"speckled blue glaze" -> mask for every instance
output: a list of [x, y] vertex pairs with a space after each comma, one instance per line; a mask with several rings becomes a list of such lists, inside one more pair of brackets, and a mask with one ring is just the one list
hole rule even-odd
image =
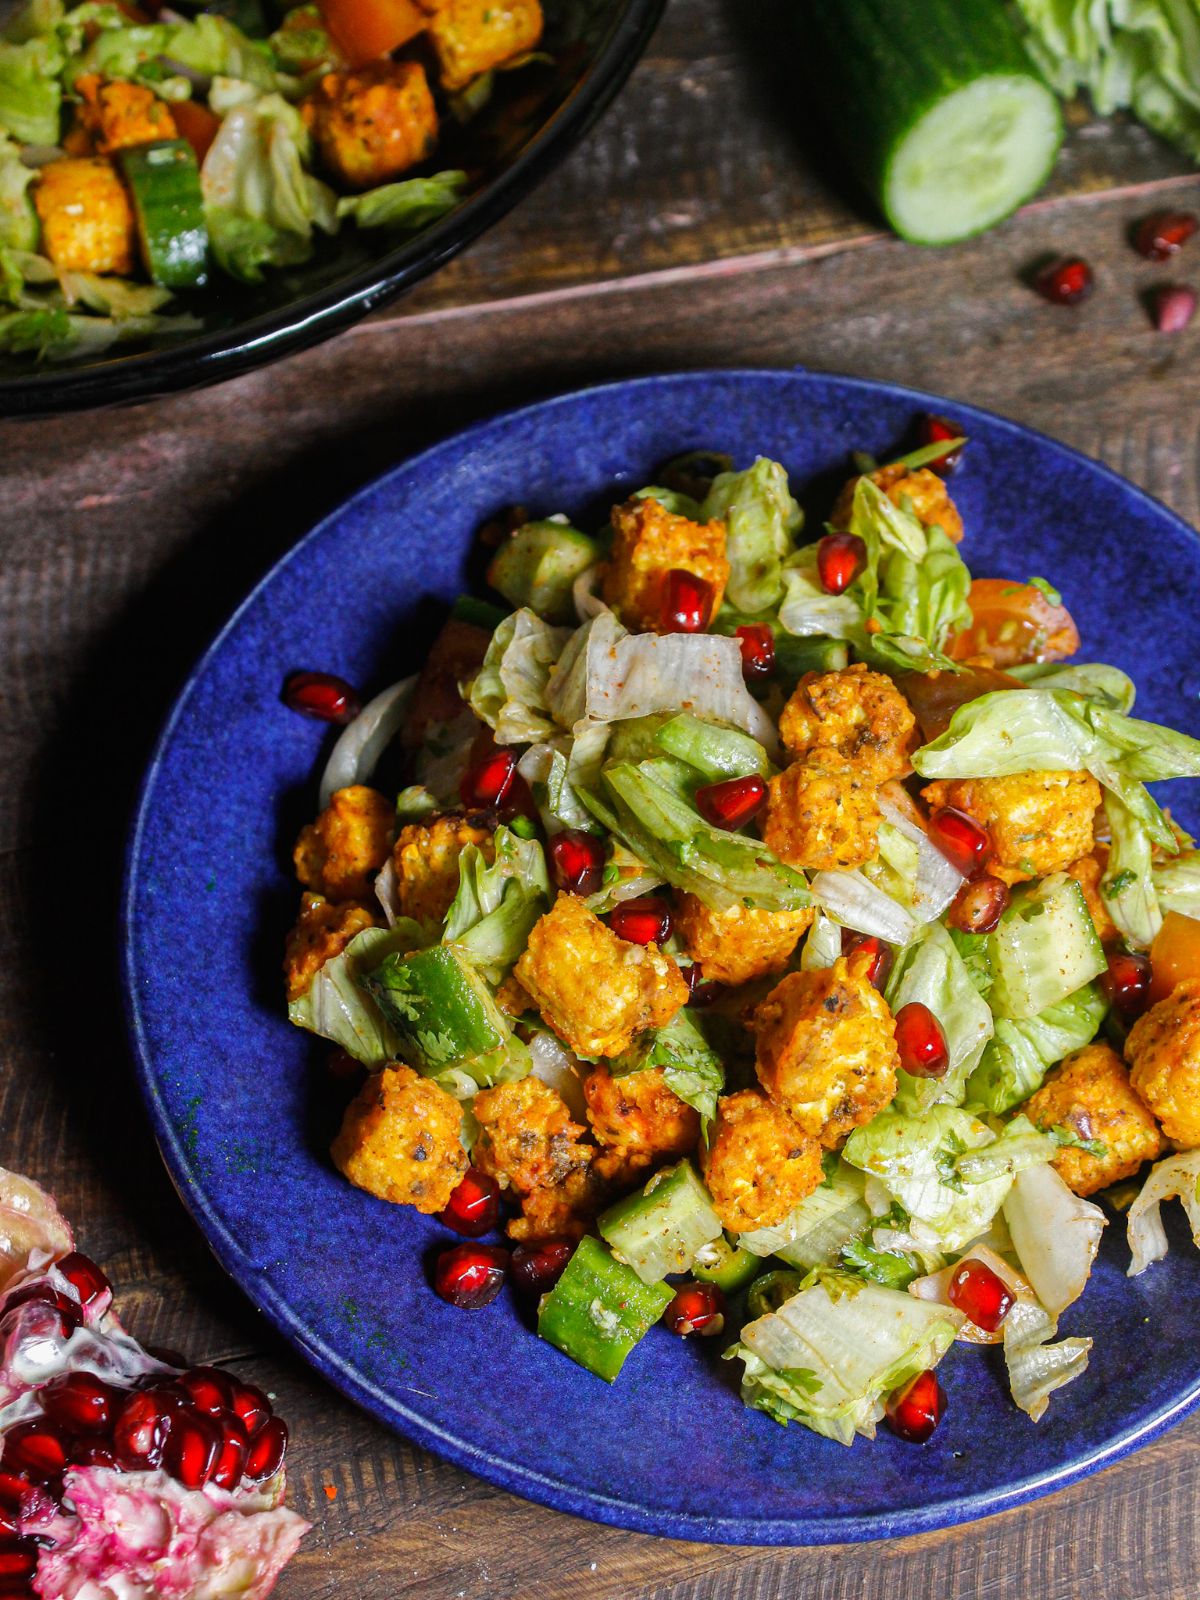
[[[330, 1087], [317, 1050], [285, 1021], [278, 972], [281, 937], [295, 907], [285, 863], [296, 825], [311, 809], [328, 730], [288, 713], [277, 698], [285, 673], [300, 666], [331, 669], [372, 690], [419, 660], [421, 602], [461, 592], [465, 552], [479, 523], [509, 503], [585, 515], [652, 477], [655, 464], [691, 447], [727, 450], [743, 465], [760, 452], [785, 462], [796, 486], [825, 478], [808, 502], [819, 517], [855, 447], [886, 456], [925, 408], [962, 419], [972, 441], [954, 490], [968, 526], [968, 560], [977, 574], [1046, 575], [1062, 588], [1085, 638], [1083, 655], [1117, 662], [1138, 680], [1140, 713], [1200, 734], [1192, 608], [1184, 599], [1200, 591], [1200, 544], [1181, 521], [1128, 483], [1060, 445], [990, 415], [889, 386], [799, 372], [704, 372], [618, 384], [551, 401], [483, 424], [391, 471], [314, 530], [256, 588], [203, 659], [178, 702], [147, 776], [130, 851], [124, 913], [124, 958], [130, 1025], [148, 1107], [173, 1180], [223, 1263], [249, 1296], [322, 1374], [376, 1417], [488, 1480], [559, 1509], [662, 1535], [739, 1543], [812, 1543], [898, 1536], [979, 1516], [1056, 1488], [1111, 1461], [1178, 1419], [1200, 1395], [1195, 1326], [1200, 1256], [1188, 1246], [1138, 1280], [1127, 1280], [1123, 1226], [1111, 1227], [1086, 1296], [1063, 1319], [1063, 1333], [1097, 1336], [1090, 1369], [1035, 1426], [1011, 1406], [994, 1356], [958, 1349], [943, 1365], [949, 1412], [933, 1441], [918, 1450], [887, 1434], [847, 1449], [740, 1407], [735, 1367], [708, 1345], [652, 1330], [611, 1390], [535, 1339], [507, 1296], [482, 1313], [463, 1314], [429, 1292], [421, 1265], [440, 1233], [434, 1223], [352, 1189], [325, 1155], [345, 1095]], [[1196, 827], [1196, 801], [1170, 796], [1181, 817]]]

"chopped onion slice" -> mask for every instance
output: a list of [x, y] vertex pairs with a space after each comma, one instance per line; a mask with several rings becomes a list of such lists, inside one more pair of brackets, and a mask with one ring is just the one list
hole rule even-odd
[[870, 882], [860, 871], [822, 870], [812, 878], [810, 886], [813, 896], [828, 914], [842, 925], [900, 946], [908, 945], [917, 935], [918, 924], [908, 910]]
[[575, 579], [572, 589], [573, 603], [580, 625], [609, 608], [596, 592], [601, 576], [601, 567], [599, 563], [587, 568]]
[[1177, 1197], [1184, 1207], [1195, 1244], [1200, 1247], [1200, 1149], [1175, 1154], [1155, 1164], [1128, 1212], [1127, 1235], [1132, 1257], [1128, 1275], [1135, 1276], [1168, 1253], [1168, 1241], [1162, 1222], [1160, 1209], [1163, 1201]]
[[416, 680], [415, 674], [384, 690], [367, 704], [356, 718], [345, 729], [335, 744], [322, 775], [318, 804], [324, 809], [338, 790], [368, 781], [386, 748], [403, 724]]
[[1089, 1276], [1107, 1220], [1099, 1207], [1073, 1194], [1054, 1167], [1043, 1163], [1018, 1172], [1003, 1207], [1018, 1259], [1039, 1300], [1054, 1318], [1081, 1295]]
[[1055, 1319], [1034, 1298], [1018, 1298], [1003, 1323], [1005, 1358], [1012, 1395], [1016, 1404], [1036, 1423], [1044, 1413], [1051, 1393], [1080, 1376], [1086, 1370], [1093, 1342], [1091, 1338], [1072, 1337], [1050, 1344], [1058, 1328]]
[[587, 1127], [586, 1101], [584, 1097], [578, 1060], [553, 1034], [546, 1031], [539, 1031], [529, 1040], [529, 1050], [532, 1061], [531, 1074], [557, 1092], [566, 1104], [573, 1119]]
[[918, 847], [918, 863], [912, 909], [921, 922], [932, 921], [941, 915], [953, 901], [964, 881], [963, 877], [941, 851], [933, 844], [911, 804], [902, 808], [888, 792], [890, 785], [880, 793], [880, 807], [885, 820]]
[[[949, 1305], [949, 1281], [965, 1261], [972, 1260], [979, 1261], [997, 1275], [1017, 1300], [1023, 1297], [1032, 1302], [1036, 1298], [1028, 1281], [987, 1245], [978, 1242], [968, 1247], [958, 1260], [936, 1272], [917, 1279], [908, 1285], [908, 1292], [915, 1297]], [[1003, 1324], [994, 1331], [985, 1330], [966, 1318], [956, 1334], [958, 1341], [975, 1344], [998, 1344], [1004, 1340]]]

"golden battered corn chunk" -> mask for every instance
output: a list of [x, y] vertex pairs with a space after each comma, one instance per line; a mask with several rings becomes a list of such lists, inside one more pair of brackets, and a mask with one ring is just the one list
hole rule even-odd
[[816, 913], [811, 906], [795, 911], [774, 912], [735, 905], [721, 912], [709, 907], [696, 896], [686, 892], [676, 897], [675, 928], [690, 956], [702, 966], [704, 977], [735, 986], [783, 971], [803, 933], [811, 924]]
[[106, 82], [96, 74], [88, 74], [76, 79], [75, 88], [80, 97], [78, 112], [79, 123], [98, 154], [108, 154], [118, 149], [177, 137], [177, 128], [169, 106], [148, 88], [138, 84], [122, 81]]
[[331, 1148], [334, 1162], [352, 1184], [391, 1202], [412, 1205], [428, 1215], [443, 1210], [465, 1172], [469, 1161], [460, 1139], [461, 1113], [459, 1103], [442, 1088], [402, 1064], [371, 1075], [346, 1112], [342, 1127]]
[[752, 1022], [757, 1036], [756, 1064], [759, 1080], [769, 1096], [793, 1118], [802, 1132], [833, 1148], [857, 1126], [865, 1125], [895, 1097], [899, 1061], [890, 1009], [866, 977], [871, 958], [866, 953], [838, 958], [831, 968], [786, 975], [757, 1008]]
[[433, 10], [428, 32], [438, 60], [442, 86], [451, 93], [466, 86], [473, 78], [535, 48], [542, 37], [543, 17], [539, 0], [462, 0], [438, 0], [434, 6], [425, 1], [426, 9]]
[[720, 605], [731, 568], [726, 557], [726, 527], [720, 519], [701, 524], [670, 512], [654, 499], [633, 500], [612, 509], [612, 522], [615, 534], [612, 550], [603, 574], [602, 597], [616, 610], [625, 626], [636, 632], [657, 631], [661, 626], [664, 587], [668, 571], [681, 568], [706, 580], [713, 589], [708, 621], [712, 619]]
[[820, 1144], [802, 1131], [789, 1115], [759, 1091], [748, 1089], [720, 1099], [707, 1147], [700, 1152], [703, 1174], [720, 1222], [731, 1232], [747, 1231], [780, 1223], [796, 1205], [819, 1186], [823, 1178]]
[[874, 858], [878, 849], [878, 831], [881, 817], [875, 780], [835, 751], [818, 749], [804, 762], [795, 762], [770, 781], [762, 828], [764, 840], [773, 853], [791, 866], [813, 870], [860, 867]]
[[578, 1056], [615, 1057], [628, 1049], [641, 1031], [666, 1024], [686, 1002], [688, 990], [676, 963], [653, 944], [642, 946], [622, 940], [575, 896], [564, 893], [536, 924], [515, 969], [517, 979], [532, 997], [545, 1021]]
[[401, 831], [392, 854], [397, 881], [399, 906], [402, 914], [427, 923], [441, 923], [459, 890], [459, 857], [468, 844], [477, 845], [490, 863], [494, 857], [493, 831], [470, 821], [462, 815], [448, 813], [429, 820], [406, 825]]
[[1061, 1125], [1084, 1141], [1098, 1140], [1106, 1147], [1104, 1155], [1094, 1155], [1075, 1147], [1062, 1148], [1053, 1163], [1066, 1183], [1077, 1195], [1087, 1196], [1115, 1182], [1132, 1177], [1144, 1162], [1156, 1159], [1167, 1147], [1155, 1119], [1131, 1085], [1129, 1073], [1119, 1055], [1106, 1043], [1093, 1043], [1072, 1054], [1048, 1075], [1041, 1088], [1020, 1108], [1035, 1125], [1045, 1129]]
[[989, 872], [1010, 883], [1061, 871], [1093, 850], [1093, 818], [1102, 798], [1099, 783], [1087, 772], [1044, 771], [1005, 777], [941, 780], [928, 785], [920, 792], [932, 809], [947, 806], [966, 812], [990, 832], [994, 853]]
[[313, 135], [325, 167], [349, 189], [364, 189], [388, 182], [433, 153], [438, 131], [436, 110], [423, 67], [418, 62], [381, 60], [357, 69], [326, 73], [301, 105], [302, 114]]
[[[952, 541], [959, 542], [964, 534], [961, 517], [948, 492], [944, 481], [928, 467], [910, 471], [901, 464], [879, 468], [869, 476], [897, 506], [907, 506], [925, 527], [938, 526]], [[853, 478], [844, 486], [831, 517], [831, 523], [835, 528], [844, 529], [848, 527], [857, 478]]]
[[1097, 854], [1082, 857], [1068, 866], [1065, 870], [1080, 885], [1099, 940], [1105, 943], [1118, 937], [1118, 931], [1111, 917], [1100, 884], [1106, 866]]
[[357, 934], [367, 928], [378, 924], [379, 919], [371, 908], [354, 902], [335, 904], [316, 893], [307, 892], [302, 895], [299, 919], [290, 932], [286, 940], [284, 967], [289, 1001], [300, 997], [308, 991], [317, 972], [331, 959], [340, 954]]
[[1183, 982], [1135, 1022], [1124, 1045], [1133, 1088], [1158, 1119], [1167, 1138], [1180, 1149], [1200, 1148], [1200, 981]]
[[33, 195], [42, 230], [42, 250], [59, 270], [126, 275], [133, 271], [135, 254], [135, 223], [128, 195], [111, 161], [103, 157], [61, 159], [43, 165], [34, 184]]
[[[700, 1134], [700, 1115], [669, 1089], [659, 1068], [647, 1068], [615, 1076], [604, 1065], [598, 1066], [582, 1081], [588, 1118], [599, 1144], [656, 1161], [694, 1151]], [[620, 1168], [611, 1170], [615, 1178]]]
[[905, 698], [886, 675], [870, 670], [861, 662], [836, 672], [804, 674], [784, 708], [779, 721], [780, 739], [792, 756], [806, 759], [817, 749], [832, 749], [880, 784], [911, 772], [910, 756], [916, 742], [916, 719]]
[[[521, 1215], [509, 1221], [506, 1229], [511, 1239], [520, 1242], [534, 1242], [552, 1239], [577, 1240], [588, 1231], [592, 1220], [609, 1200], [610, 1188], [598, 1170], [598, 1161], [590, 1160], [572, 1170], [562, 1182], [535, 1188], [521, 1199]], [[591, 1147], [581, 1146], [580, 1153], [590, 1158], [596, 1154]]]
[[590, 1151], [578, 1143], [586, 1129], [572, 1121], [569, 1110], [557, 1092], [532, 1075], [516, 1082], [501, 1084], [475, 1095], [471, 1108], [481, 1128], [473, 1150], [474, 1165], [493, 1176], [505, 1187], [525, 1195], [540, 1187], [561, 1184], [569, 1174], [590, 1162]]
[[335, 791], [329, 806], [300, 833], [293, 855], [299, 881], [334, 901], [354, 900], [365, 901], [371, 897], [373, 878], [389, 857], [394, 821], [394, 808], [381, 793], [361, 784]]

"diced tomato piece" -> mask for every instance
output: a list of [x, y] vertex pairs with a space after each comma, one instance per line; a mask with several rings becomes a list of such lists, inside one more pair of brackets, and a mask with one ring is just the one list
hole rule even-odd
[[205, 106], [193, 100], [185, 100], [171, 103], [171, 112], [179, 135], [191, 145], [198, 163], [202, 163], [220, 128], [220, 119]]
[[974, 619], [971, 626], [951, 636], [945, 651], [952, 659], [962, 660], [981, 655], [990, 656], [996, 666], [1001, 668], [1021, 663], [1062, 660], [1078, 651], [1080, 640], [1076, 626], [1065, 606], [1054, 604], [1038, 586], [995, 578], [974, 579], [967, 599]]
[[386, 56], [415, 37], [427, 27], [428, 17], [413, 0], [317, 0], [326, 28], [351, 67], [358, 67]]

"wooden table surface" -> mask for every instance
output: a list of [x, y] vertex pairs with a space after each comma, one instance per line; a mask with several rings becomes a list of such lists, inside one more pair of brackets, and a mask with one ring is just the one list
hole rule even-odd
[[[1200, 1520], [1200, 1416], [1179, 1426], [1139, 1455], [1047, 1500], [965, 1528], [877, 1546], [750, 1551], [670, 1542], [589, 1524], [519, 1501], [408, 1445], [354, 1411], [291, 1355], [218, 1269], [167, 1181], [134, 1089], [115, 973], [115, 903], [126, 825], [141, 767], [183, 673], [251, 581], [319, 516], [373, 474], [462, 423], [527, 398], [633, 372], [729, 365], [806, 366], [899, 380], [999, 410], [1108, 461], [1196, 522], [1199, 510], [1197, 331], [1172, 338], [1154, 333], [1139, 298], [1152, 284], [1200, 270], [1200, 247], [1172, 273], [1143, 263], [1127, 246], [1129, 225], [1157, 203], [1200, 205], [1200, 180], [1140, 129], [1077, 116], [1053, 189], [990, 237], [932, 254], [893, 241], [829, 178], [818, 135], [796, 123], [786, 67], [771, 49], [769, 0], [674, 0], [645, 60], [590, 141], [484, 241], [408, 300], [316, 350], [221, 388], [133, 410], [0, 427], [0, 755], [0, 1162], [47, 1182], [117, 1285], [123, 1311], [138, 1334], [205, 1360], [234, 1360], [275, 1394], [294, 1427], [292, 1501], [316, 1526], [278, 1588], [282, 1600], [342, 1595], [369, 1600], [593, 1596], [605, 1600], [878, 1600], [933, 1595], [1000, 1600], [1195, 1600]], [[1047, 307], [1021, 281], [1032, 262], [1053, 249], [1082, 253], [1097, 267], [1097, 294], [1074, 311]]]

